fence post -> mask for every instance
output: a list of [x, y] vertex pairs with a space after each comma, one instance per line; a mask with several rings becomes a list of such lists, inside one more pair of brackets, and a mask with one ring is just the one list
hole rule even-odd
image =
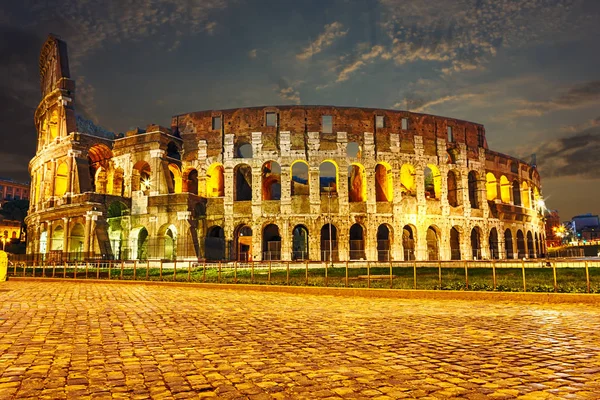
[[86, 261], [85, 272], [85, 279], [89, 279], [88, 278], [89, 262]]
[[[35, 277], [35, 265], [33, 265], [32, 268], [32, 277]], [[27, 265], [27, 262], [24, 262], [24, 265]]]
[[173, 281], [176, 281], [176, 275], [177, 261], [175, 257], [174, 261], [173, 272]]
[[272, 262], [273, 261], [269, 260], [268, 278], [268, 284], [271, 284], [271, 274]]
[[587, 292], [589, 295], [590, 291], [590, 285], [589, 268], [588, 261], [585, 261], [586, 282]]
[[308, 260], [305, 260], [305, 286], [308, 286], [308, 270], [309, 266], [308, 264]]
[[188, 261], [188, 269], [187, 282], [190, 282], [191, 280], [191, 261]]
[[124, 276], [124, 261], [122, 260], [121, 262], [120, 277], [120, 278], [118, 279], [123, 280]]
[[[325, 287], [328, 287], [328, 263], [326, 263], [325, 268]], [[331, 258], [331, 255], [330, 256]]]
[[438, 261], [438, 273], [439, 289], [442, 290], [442, 272], [441, 261]]
[[289, 261], [286, 263], [287, 269], [286, 283], [289, 287], [290, 283], [289, 279], [290, 277], [290, 268]]
[[367, 263], [367, 272], [368, 284], [368, 288], [372, 287], [371, 286], [370, 268], [370, 264], [368, 260]]
[[556, 294], [557, 290], [557, 278], [556, 263], [552, 263], [553, 273], [553, 277], [554, 291]]
[[234, 283], [237, 284], [237, 261], [235, 261], [234, 264]]
[[525, 266], [525, 262], [526, 261], [522, 260], [522, 269], [523, 285], [523, 289], [525, 293], [526, 291], [526, 283]]
[[146, 267], [146, 281], [149, 281], [149, 268], [150, 270], [149, 260], [147, 260]]
[[417, 287], [417, 264], [416, 260], [414, 260], [413, 265], [413, 287], [416, 291]]
[[[66, 277], [67, 263], [67, 262], [66, 260], [64, 263], [63, 275], [63, 279], [67, 278]], [[24, 268], [24, 272], [25, 274], [25, 270]]]
[[349, 263], [347, 259], [345, 262], [345, 287], [348, 287], [349, 285]]
[[393, 287], [393, 266], [391, 258], [391, 255], [390, 258], [389, 266], [390, 276], [390, 289], [394, 288]]
[[96, 279], [99, 279], [100, 277], [100, 263], [101, 262], [97, 261], [96, 266], [97, 268]]
[[202, 282], [205, 283], [206, 281], [206, 260], [204, 260], [203, 263], [203, 273]]
[[163, 279], [163, 261], [161, 258], [160, 262], [159, 273], [159, 280], [162, 281]]
[[220, 285], [221, 281], [221, 270], [222, 264], [221, 266], [221, 261], [219, 261], [218, 268], [218, 282]]
[[251, 263], [251, 284], [254, 284], [254, 265], [255, 264]]
[[77, 269], [78, 265], [76, 260], [74, 266], [74, 274], [73, 278], [76, 279], [77, 277], [77, 273], [78, 267]]
[[17, 263], [15, 263], [14, 266], [13, 271], [13, 275], [16, 276], [17, 276]]
[[[56, 263], [57, 262], [53, 261], [53, 267], [52, 274], [52, 278], [55, 278], [56, 267]], [[16, 265], [15, 267], [15, 274], [16, 272]]]
[[497, 285], [496, 268], [496, 260], [492, 261], [492, 265], [493, 279], [493, 289], [495, 292]]
[[468, 262], [466, 259], [464, 263], [465, 270], [465, 274], [466, 290], [469, 290], [469, 286], [468, 269]]
[[46, 275], [46, 268], [45, 263], [42, 262], [42, 277], [44, 277], [45, 279]]
[[111, 278], [111, 269], [112, 265], [110, 261], [108, 263], [108, 280], [112, 279]]
[[137, 280], [137, 260], [134, 260], [133, 273], [133, 279], [134, 281]]

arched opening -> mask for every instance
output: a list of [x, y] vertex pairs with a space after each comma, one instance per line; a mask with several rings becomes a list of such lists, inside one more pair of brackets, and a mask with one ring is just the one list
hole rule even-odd
[[309, 168], [306, 162], [301, 160], [297, 160], [292, 163], [291, 168], [291, 196], [309, 196]]
[[510, 203], [511, 201], [511, 184], [507, 178], [505, 177], [507, 176], [502, 175], [500, 179], [500, 181], [501, 199], [503, 203]]
[[50, 136], [50, 140], [53, 140], [58, 136], [59, 126], [58, 127], [59, 121], [58, 113], [55, 109], [51, 114], [48, 124], [48, 128]]
[[223, 228], [219, 226], [214, 226], [208, 229], [204, 242], [205, 246], [205, 256], [206, 260], [213, 261], [220, 261], [225, 259], [225, 237]]
[[433, 227], [431, 225], [427, 230], [426, 238], [427, 246], [428, 260], [439, 260], [439, 242], [437, 230]]
[[517, 206], [522, 206], [520, 188], [519, 184], [517, 180], [514, 180], [512, 186], [513, 197], [514, 205]]
[[478, 260], [482, 259], [481, 242], [481, 238], [480, 231], [478, 227], [474, 227], [471, 231], [471, 239], [472, 259], [474, 260]]
[[249, 165], [245, 164], [241, 164], [234, 167], [235, 184], [234, 201], [252, 201], [252, 169]]
[[346, 151], [348, 159], [349, 158], [359, 158], [360, 160], [362, 153], [362, 149], [360, 145], [358, 143], [354, 142], [348, 142]]
[[146, 194], [152, 186], [151, 177], [151, 171], [150, 167], [148, 163], [144, 161], [138, 161], [134, 166], [132, 172], [132, 179], [131, 181], [132, 191], [142, 191]]
[[498, 233], [495, 227], [490, 230], [489, 239], [489, 241], [490, 255], [492, 259], [498, 259], [500, 258], [499, 247], [499, 242]]
[[415, 260], [415, 241], [414, 232], [412, 227], [408, 225], [403, 227], [402, 239], [402, 243], [404, 256], [404, 260], [408, 261], [409, 260]]
[[506, 229], [504, 235], [505, 248], [506, 254], [506, 258], [509, 259], [514, 259], [514, 247], [513, 242], [512, 233], [510, 229]]
[[176, 259], [177, 255], [177, 230], [174, 225], [170, 225], [165, 228], [159, 230], [159, 232], [164, 230], [164, 233], [159, 238], [159, 250], [162, 251], [162, 259], [172, 260]]
[[277, 225], [273, 224], [268, 224], [270, 225], [265, 226], [263, 230], [262, 238], [263, 260], [281, 260], [281, 237], [279, 233], [279, 229]]
[[332, 224], [325, 224], [321, 229], [321, 261], [338, 261], [338, 251], [337, 232], [337, 228]]
[[366, 182], [365, 170], [363, 166], [359, 164], [353, 164], [348, 167], [348, 202], [365, 202], [367, 197]]
[[513, 162], [510, 163], [510, 169], [512, 173], [518, 173], [518, 163], [513, 161]]
[[390, 165], [386, 163], [377, 163], [375, 170], [375, 178], [376, 200], [378, 202], [393, 202], [393, 177], [392, 170]]
[[439, 199], [441, 191], [441, 176], [438, 167], [432, 164], [428, 164], [424, 171], [424, 181], [425, 197], [431, 199]]
[[148, 248], [149, 236], [148, 232], [145, 227], [138, 227], [131, 230], [130, 237], [130, 259], [135, 260], [148, 260]]
[[76, 223], [71, 229], [69, 237], [69, 258], [72, 260], [83, 260], [84, 233], [84, 226], [80, 223]]
[[451, 260], [461, 260], [460, 238], [460, 234], [459, 230], [455, 227], [452, 227], [450, 231], [450, 248], [451, 252], [450, 256]]
[[518, 258], [522, 259], [523, 258], [527, 257], [526, 251], [524, 235], [522, 231], [518, 229], [517, 234], [517, 244]]
[[171, 180], [170, 184], [168, 188], [170, 193], [182, 193], [182, 176], [180, 168], [175, 164], [171, 164], [168, 165], [170, 180]]
[[241, 225], [236, 229], [234, 238], [235, 238], [236, 257], [237, 261], [241, 261], [246, 262], [253, 260], [252, 253], [252, 237], [253, 233], [251, 228], [246, 225]]
[[268, 161], [263, 164], [262, 169], [262, 200], [281, 200], [281, 170], [280, 165], [276, 162], [272, 161]]
[[123, 186], [124, 178], [124, 172], [122, 168], [117, 168], [114, 170], [113, 177], [112, 191], [111, 194], [113, 195], [120, 196], [124, 196], [124, 184]]
[[522, 182], [522, 203], [523, 207], [527, 208], [531, 208], [531, 200], [529, 186], [526, 181]]
[[[206, 197], [224, 197], [224, 169], [223, 165], [216, 163], [210, 166], [207, 171], [206, 188]], [[242, 171], [242, 175], [244, 178], [247, 171]], [[251, 187], [251, 170], [249, 176], [250, 182], [250, 189]], [[241, 165], [251, 168], [244, 164]], [[237, 178], [237, 170], [236, 172], [236, 180]], [[251, 193], [250, 198], [251, 200]]]
[[198, 195], [198, 171], [195, 169], [191, 169], [187, 171], [185, 182], [186, 184], [184, 190], [188, 193], [195, 194], [193, 195]]
[[540, 258], [542, 257], [542, 253], [540, 239], [537, 232], [536, 231], [535, 236], [536, 251], [536, 255], [539, 259]]
[[469, 199], [471, 208], [475, 209], [479, 209], [478, 188], [478, 174], [474, 171], [470, 171], [468, 175], [468, 187]]
[[350, 229], [349, 234], [349, 260], [362, 260], [366, 259], [365, 253], [364, 236], [364, 232], [363, 227], [359, 224], [353, 224]]
[[108, 172], [110, 168], [110, 161], [112, 158], [112, 152], [109, 147], [103, 144], [97, 144], [88, 149], [88, 160], [92, 191], [104, 194], [112, 192], [113, 182], [109, 182]]
[[319, 171], [320, 193], [337, 193], [338, 181], [338, 169], [336, 164], [330, 161], [325, 161], [320, 164]]
[[107, 210], [106, 220], [108, 224], [108, 237], [113, 256], [116, 259], [126, 259], [126, 254], [122, 254], [122, 243], [125, 238], [123, 236], [124, 232], [122, 224], [122, 217], [129, 215], [129, 209], [123, 202], [115, 201], [108, 205]]
[[378, 227], [377, 234], [377, 243], [378, 261], [387, 261], [391, 260], [391, 234], [390, 227], [386, 224], [382, 224]]
[[498, 194], [498, 187], [496, 178], [494, 174], [490, 172], [489, 171], [486, 175], [486, 192], [487, 200], [489, 201], [493, 201], [497, 198]]
[[535, 250], [533, 236], [530, 230], [527, 233], [527, 243], [528, 257], [531, 258], [535, 258]]
[[447, 179], [447, 188], [448, 192], [447, 196], [448, 202], [451, 207], [457, 207], [461, 204], [461, 199], [458, 182], [460, 181], [455, 171], [452, 170], [448, 172]]
[[404, 164], [401, 168], [400, 174], [401, 182], [401, 192], [403, 196], [416, 196], [416, 181], [415, 179], [416, 171], [413, 165], [409, 164]]
[[64, 230], [62, 226], [58, 226], [53, 230], [51, 244], [51, 251], [63, 251], [64, 237]]
[[309, 259], [309, 248], [308, 229], [303, 225], [298, 225], [293, 228], [292, 234], [292, 260], [296, 261]]
[[533, 190], [533, 207], [543, 214], [544, 212], [544, 203], [541, 198], [539, 191], [539, 190], [536, 186], [532, 186]]
[[176, 143], [172, 141], [168, 143], [166, 153], [167, 153], [167, 157], [176, 160], [181, 160], [181, 153], [179, 148]]
[[66, 162], [61, 162], [58, 166], [56, 170], [55, 183], [54, 191], [54, 195], [60, 197], [66, 193], [68, 184], [68, 167]]
[[244, 142], [239, 142], [236, 144], [234, 158], [253, 158], [253, 149], [251, 144]]
[[44, 231], [40, 233], [39, 249], [39, 253], [42, 254], [46, 254], [47, 250], [48, 231]]

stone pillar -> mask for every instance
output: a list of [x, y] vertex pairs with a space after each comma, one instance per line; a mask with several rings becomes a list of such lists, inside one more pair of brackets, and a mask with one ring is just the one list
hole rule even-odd
[[81, 151], [70, 149], [68, 152], [67, 164], [69, 173], [69, 179], [67, 185], [67, 189], [66, 194], [73, 195], [74, 193], [75, 184], [74, 180], [78, 178], [77, 166], [74, 158], [81, 156]]
[[292, 240], [291, 236], [293, 227], [290, 226], [290, 222], [288, 218], [282, 220], [280, 225], [281, 247], [281, 259], [284, 261], [291, 261], [292, 244]]
[[70, 253], [71, 235], [71, 228], [69, 223], [71, 218], [67, 217], [63, 217], [62, 220], [63, 220], [64, 228], [63, 233], [64, 231], [63, 246], [63, 253], [68, 255]]
[[160, 194], [162, 192], [163, 188], [162, 189], [163, 183], [162, 158], [165, 152], [159, 149], [150, 150], [150, 155], [152, 159], [152, 190], [150, 191], [150, 195], [153, 196]]
[[310, 211], [311, 215], [319, 215], [321, 211], [320, 210], [320, 202], [321, 204], [320, 196], [319, 167], [309, 166], [309, 185]]
[[190, 221], [192, 217], [191, 211], [178, 211], [177, 214], [178, 225], [177, 228], [179, 232], [177, 239], [176, 246], [176, 259], [185, 258], [191, 256], [190, 249], [194, 249], [192, 235], [190, 233]]

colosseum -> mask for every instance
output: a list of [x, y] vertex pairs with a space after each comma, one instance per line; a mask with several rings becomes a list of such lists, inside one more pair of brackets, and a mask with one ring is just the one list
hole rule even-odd
[[545, 252], [540, 178], [535, 166], [488, 148], [484, 125], [450, 118], [395, 110], [328, 106], [273, 106], [201, 111], [173, 116], [170, 128], [154, 125], [114, 135], [77, 116], [74, 107], [75, 85], [70, 76], [66, 43], [51, 35], [41, 50], [40, 65], [42, 99], [34, 115], [39, 138], [36, 154], [29, 165], [32, 178], [30, 211], [28, 217], [28, 253], [55, 260], [111, 259], [132, 260], [304, 260], [319, 261], [352, 260], [450, 260], [536, 258]]

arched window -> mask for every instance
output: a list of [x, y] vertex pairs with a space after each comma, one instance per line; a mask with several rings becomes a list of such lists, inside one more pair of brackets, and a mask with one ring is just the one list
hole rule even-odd
[[235, 182], [234, 189], [234, 201], [252, 201], [252, 169], [249, 165], [245, 164], [239, 164], [234, 169]]
[[177, 160], [181, 160], [181, 156], [179, 147], [174, 143], [176, 142], [169, 142], [167, 146], [167, 157], [173, 159]]
[[297, 160], [292, 163], [291, 168], [291, 196], [309, 196], [309, 169], [308, 165], [305, 161]]
[[367, 197], [366, 182], [365, 170], [363, 166], [359, 164], [353, 164], [348, 167], [348, 202], [365, 202]]
[[168, 166], [171, 181], [168, 188], [170, 193], [182, 193], [182, 176], [180, 168], [176, 165], [171, 163]]
[[415, 176], [416, 172], [414, 166], [410, 164], [404, 164], [401, 168], [401, 191], [402, 195], [409, 196], [416, 196], [416, 185]]
[[59, 132], [59, 120], [58, 113], [55, 109], [51, 114], [48, 124], [48, 128], [50, 136], [50, 140], [53, 140], [58, 136]]
[[64, 250], [63, 246], [64, 242], [64, 230], [62, 226], [58, 226], [53, 230], [51, 244], [51, 251], [62, 251]]
[[382, 224], [378, 227], [377, 236], [377, 241], [378, 261], [387, 261], [391, 260], [391, 248], [390, 227], [386, 224]]
[[524, 234], [521, 230], [517, 230], [517, 242], [518, 258], [522, 259], [523, 258], [527, 257], [526, 251]]
[[112, 195], [120, 196], [124, 196], [124, 187], [123, 183], [124, 177], [124, 172], [122, 168], [116, 168], [114, 171], [113, 176]]
[[262, 200], [281, 200], [281, 169], [278, 163], [273, 161], [268, 161], [263, 164], [262, 169]]
[[386, 163], [377, 163], [375, 170], [375, 179], [376, 201], [379, 202], [393, 202], [393, 179], [391, 166]]
[[507, 259], [513, 259], [514, 257], [514, 248], [512, 236], [512, 231], [511, 233], [510, 229], [506, 229], [504, 235], [505, 246], [506, 256]]
[[528, 257], [531, 258], [535, 258], [535, 247], [532, 233], [530, 232], [532, 231], [528, 231], [527, 234], [527, 243]]
[[499, 244], [498, 233], [495, 227], [490, 230], [489, 241], [490, 255], [492, 259], [498, 259], [500, 258], [499, 251]]
[[494, 174], [490, 172], [489, 171], [486, 175], [486, 188], [487, 200], [489, 201], [493, 201], [497, 198], [498, 194], [498, 187], [496, 178]]
[[478, 189], [478, 174], [474, 171], [470, 171], [468, 175], [468, 185], [469, 199], [471, 208], [475, 209], [479, 208]]
[[234, 235], [234, 241], [236, 252], [236, 257], [237, 261], [242, 261], [247, 262], [253, 260], [252, 253], [252, 237], [253, 233], [251, 228], [246, 225], [241, 225], [236, 228]]
[[351, 226], [349, 234], [349, 256], [350, 260], [362, 260], [366, 259], [365, 252], [364, 233], [363, 228], [360, 224], [355, 224]]
[[84, 236], [84, 226], [80, 223], [76, 223], [71, 229], [69, 237], [69, 260], [82, 260], [84, 255], [83, 256]]
[[453, 207], [458, 207], [461, 203], [461, 195], [458, 182], [460, 182], [459, 178], [456, 172], [452, 170], [448, 172], [447, 179], [447, 191], [448, 189], [447, 197], [449, 205]]
[[413, 232], [414, 232], [412, 227], [408, 225], [403, 227], [402, 239], [402, 243], [404, 254], [404, 260], [408, 261], [409, 260], [415, 260], [415, 240]]
[[521, 206], [522, 204], [521, 200], [521, 196], [519, 183], [516, 179], [513, 182], [512, 188], [514, 205], [517, 206]]
[[187, 176], [186, 182], [187, 184], [186, 192], [198, 195], [198, 172], [196, 169], [192, 169], [188, 171]]
[[[224, 169], [221, 164], [215, 163], [210, 166], [207, 171], [206, 188], [206, 197], [224, 197]], [[251, 172], [249, 176], [251, 187]], [[237, 172], [239, 171], [236, 171], [236, 181], [238, 177]], [[249, 167], [248, 165], [242, 164], [245, 167]], [[243, 173], [248, 171], [242, 171], [242, 176]]]
[[94, 178], [95, 192], [101, 194], [106, 194], [107, 192], [107, 188], [108, 178], [106, 169], [103, 167], [99, 167], [96, 171]]
[[511, 201], [511, 184], [507, 178], [505, 177], [507, 176], [502, 175], [500, 179], [501, 199], [503, 203], [510, 203]]
[[281, 260], [281, 237], [279, 233], [279, 229], [277, 225], [273, 224], [268, 224], [263, 230], [262, 240], [263, 244], [263, 260]]
[[434, 227], [430, 226], [427, 231], [426, 238], [427, 244], [428, 260], [439, 260], [439, 244], [438, 233]]
[[307, 228], [303, 225], [298, 225], [293, 228], [292, 234], [292, 260], [296, 261], [309, 259], [309, 241], [308, 232]]
[[141, 191], [147, 192], [154, 184], [151, 180], [151, 171], [150, 167], [148, 163], [144, 161], [138, 161], [134, 166], [132, 172], [132, 182], [131, 180], [132, 187], [132, 191]]
[[337, 193], [338, 179], [338, 172], [337, 165], [330, 161], [326, 161], [320, 164], [319, 171], [320, 189], [320, 193]]
[[477, 260], [482, 258], [481, 249], [481, 237], [480, 233], [479, 228], [476, 227], [471, 230], [471, 240], [472, 258], [473, 260]]
[[439, 199], [441, 191], [441, 177], [439, 169], [434, 164], [428, 164], [424, 171], [425, 198]]
[[337, 228], [332, 224], [325, 224], [321, 229], [321, 261], [338, 261], [338, 253], [337, 232]]
[[460, 233], [457, 227], [452, 227], [450, 231], [450, 244], [451, 256], [451, 260], [461, 260], [460, 237]]
[[66, 162], [61, 162], [58, 166], [56, 170], [55, 183], [54, 191], [54, 195], [59, 197], [64, 195], [66, 193], [68, 184], [68, 167]]
[[529, 186], [524, 180], [522, 183], [522, 203], [523, 207], [527, 208], [531, 208], [531, 203], [530, 198], [531, 200]]

